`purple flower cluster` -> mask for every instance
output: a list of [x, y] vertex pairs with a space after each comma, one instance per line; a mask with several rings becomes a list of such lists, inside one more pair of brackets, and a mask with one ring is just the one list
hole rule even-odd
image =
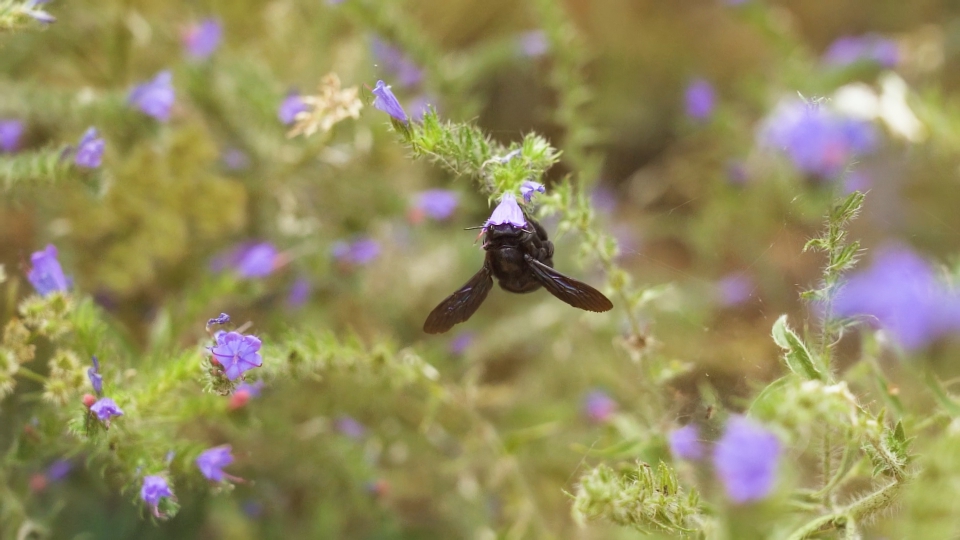
[[824, 106], [796, 100], [783, 103], [775, 109], [762, 125], [759, 134], [760, 144], [782, 150], [799, 171], [825, 178], [834, 178], [844, 171], [853, 159], [870, 153], [876, 148], [878, 136], [875, 127], [869, 123], [840, 115]]
[[526, 180], [522, 182], [520, 189], [521, 195], [526, 204], [530, 202], [533, 196], [537, 193], [545, 193], [546, 190], [544, 185], [530, 180]]
[[222, 27], [219, 21], [212, 18], [208, 18], [197, 24], [190, 25], [182, 34], [182, 41], [186, 52], [189, 57], [195, 60], [204, 60], [213, 54], [219, 46], [222, 39]]
[[35, 252], [31, 255], [31, 269], [26, 277], [41, 296], [46, 296], [54, 292], [67, 292], [69, 288], [68, 278], [64, 274], [61, 266], [57, 258], [57, 248], [51, 244], [41, 251]]
[[777, 473], [782, 449], [779, 441], [775, 435], [753, 421], [741, 416], [734, 416], [729, 419], [723, 435], [714, 448], [713, 453], [713, 460], [717, 475], [721, 481], [729, 498], [734, 502], [740, 504], [764, 499], [771, 494], [776, 485]]
[[146, 114], [162, 122], [166, 122], [169, 118], [171, 110], [175, 100], [175, 93], [172, 84], [172, 75], [170, 71], [162, 71], [156, 75], [154, 79], [134, 87], [129, 94], [128, 101]]
[[367, 237], [362, 237], [350, 242], [342, 241], [335, 242], [331, 249], [331, 253], [336, 260], [344, 264], [357, 265], [364, 265], [368, 264], [377, 258], [380, 253], [380, 246], [377, 241]]
[[105, 147], [105, 143], [104, 139], [98, 136], [98, 132], [94, 127], [90, 127], [84, 134], [78, 144], [74, 158], [74, 162], [77, 166], [85, 168], [96, 168], [100, 167]]
[[878, 251], [871, 266], [851, 276], [835, 297], [833, 308], [836, 315], [846, 317], [866, 316], [869, 322], [885, 329], [898, 344], [908, 351], [920, 349], [947, 333], [960, 330], [960, 298], [939, 280], [935, 271], [928, 262], [912, 251], [903, 247], [888, 247]]
[[228, 252], [215, 258], [211, 264], [211, 270], [220, 271], [231, 268], [240, 276], [247, 279], [267, 277], [281, 264], [281, 257], [275, 246], [268, 242], [243, 242]]
[[890, 68], [896, 66], [900, 58], [900, 54], [897, 42], [872, 33], [861, 36], [844, 36], [834, 41], [823, 55], [822, 60], [825, 64], [838, 67], [842, 67], [861, 62], [873, 62], [883, 67]]
[[220, 332], [215, 335], [216, 345], [209, 348], [213, 357], [224, 369], [225, 374], [229, 380], [233, 381], [249, 370], [262, 365], [262, 357], [259, 351], [261, 347], [261, 342], [259, 338], [234, 332]]
[[716, 103], [716, 95], [713, 87], [709, 82], [704, 79], [699, 78], [693, 80], [687, 87], [684, 94], [685, 110], [687, 116], [693, 120], [702, 122], [708, 120], [713, 113]]
[[403, 52], [377, 37], [372, 37], [371, 47], [374, 57], [386, 73], [402, 87], [409, 87], [418, 85], [423, 79], [423, 71]]
[[12, 153], [18, 150], [20, 146], [20, 140], [24, 131], [24, 126], [21, 121], [13, 119], [0, 120], [0, 153]]

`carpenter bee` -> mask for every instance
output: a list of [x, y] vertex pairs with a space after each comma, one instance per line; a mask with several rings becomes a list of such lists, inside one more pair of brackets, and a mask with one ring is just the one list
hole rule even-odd
[[497, 279], [501, 288], [512, 293], [529, 293], [542, 287], [562, 301], [574, 307], [595, 312], [605, 312], [613, 308], [611, 301], [591, 286], [553, 270], [554, 247], [542, 225], [523, 211], [512, 194], [507, 193], [483, 228], [483, 248], [486, 252], [483, 266], [464, 286], [441, 302], [427, 317], [423, 328], [426, 333], [435, 334], [449, 331], [454, 325], [468, 320], [483, 302], [493, 285], [493, 278]]

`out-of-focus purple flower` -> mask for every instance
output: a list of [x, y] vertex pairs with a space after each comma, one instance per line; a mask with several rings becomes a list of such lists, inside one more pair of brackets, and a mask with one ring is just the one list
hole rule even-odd
[[843, 116], [819, 104], [808, 104], [798, 100], [780, 104], [763, 123], [758, 134], [762, 144], [784, 151], [796, 168], [803, 172], [831, 179], [842, 172], [854, 158], [870, 153], [876, 148], [878, 135], [875, 127], [870, 123]]
[[475, 338], [475, 333], [468, 331], [463, 331], [458, 334], [450, 341], [449, 348], [450, 352], [455, 355], [462, 355], [473, 341]]
[[522, 212], [513, 193], [508, 192], [503, 194], [501, 201], [494, 210], [491, 216], [484, 225], [484, 228], [497, 225], [509, 224], [515, 227], [521, 228], [525, 227], [526, 222]]
[[300, 95], [295, 92], [290, 92], [278, 108], [278, 117], [283, 124], [288, 125], [293, 123], [299, 113], [308, 111], [309, 107], [303, 101]]
[[221, 155], [222, 164], [228, 169], [234, 171], [246, 169], [250, 164], [250, 158], [241, 150], [235, 147], [231, 147], [224, 150]]
[[687, 87], [685, 91], [685, 111], [688, 117], [697, 121], [705, 121], [711, 116], [715, 108], [716, 96], [714, 88], [709, 82], [704, 79], [694, 79]]
[[118, 416], [122, 416], [124, 413], [111, 398], [103, 397], [96, 401], [89, 409], [102, 421], [108, 424], [111, 417]]
[[342, 415], [335, 421], [336, 428], [340, 433], [352, 439], [360, 439], [365, 435], [366, 429], [362, 424], [353, 418], [347, 415]]
[[545, 193], [545, 185], [529, 180], [525, 180], [521, 185], [520, 190], [522, 197], [525, 202], [529, 203], [535, 193]]
[[192, 24], [182, 33], [182, 41], [187, 55], [196, 60], [202, 60], [207, 58], [214, 53], [219, 46], [222, 38], [222, 27], [219, 21], [212, 18], [208, 18], [199, 23]]
[[681, 459], [693, 461], [701, 459], [704, 454], [704, 448], [699, 439], [699, 432], [696, 426], [692, 424], [688, 425], [672, 431], [669, 435], [668, 439], [671, 452], [674, 456]]
[[175, 93], [172, 84], [172, 75], [169, 70], [159, 72], [152, 80], [134, 87], [129, 95], [128, 101], [144, 113], [162, 122], [166, 122], [169, 118], [171, 110], [175, 100]]
[[27, 276], [29, 281], [41, 296], [46, 296], [54, 292], [67, 292], [69, 288], [69, 283], [57, 258], [57, 248], [51, 244], [41, 251], [35, 252], [31, 255], [32, 267]]
[[90, 127], [84, 134], [78, 144], [77, 150], [74, 159], [74, 163], [78, 166], [86, 168], [96, 168], [100, 167], [105, 147], [105, 140], [98, 136], [98, 132], [94, 127]]
[[303, 305], [308, 301], [312, 291], [312, 286], [310, 280], [305, 277], [299, 277], [294, 282], [289, 291], [287, 298], [287, 304], [292, 307], [299, 307]]
[[58, 459], [50, 464], [47, 468], [46, 473], [46, 477], [49, 481], [54, 482], [61, 480], [67, 476], [73, 467], [70, 461], [63, 459]]
[[929, 263], [912, 251], [903, 247], [888, 247], [878, 251], [870, 267], [853, 275], [841, 288], [834, 300], [833, 308], [836, 315], [847, 317], [868, 316], [870, 322], [886, 330], [899, 345], [910, 351], [922, 348], [946, 333], [960, 329], [960, 299], [937, 279], [936, 273]]
[[380, 250], [380, 246], [377, 241], [367, 237], [363, 237], [351, 242], [339, 241], [332, 245], [331, 252], [334, 258], [343, 263], [358, 265], [365, 265], [373, 261], [379, 256]]
[[618, 407], [617, 403], [604, 392], [599, 390], [595, 390], [586, 395], [583, 402], [583, 409], [584, 413], [589, 420], [595, 423], [603, 423], [609, 420], [616, 411]]
[[409, 121], [407, 115], [391, 90], [382, 80], [378, 80], [375, 87], [372, 92], [375, 96], [373, 103], [374, 107], [386, 113], [399, 122], [406, 124]]
[[455, 191], [442, 189], [430, 189], [417, 194], [415, 206], [416, 209], [432, 219], [439, 221], [447, 219], [451, 216], [458, 206], [458, 195]]
[[373, 37], [371, 46], [373, 54], [379, 64], [383, 67], [385, 74], [390, 76], [401, 87], [415, 86], [421, 82], [423, 77], [423, 71], [403, 52], [377, 37]]
[[262, 278], [270, 275], [277, 266], [278, 258], [278, 251], [270, 242], [261, 242], [244, 246], [238, 253], [235, 265], [235, 269], [240, 276], [246, 278]]
[[260, 339], [254, 336], [243, 335], [236, 332], [221, 332], [216, 335], [216, 345], [210, 348], [211, 353], [218, 363], [222, 365], [229, 380], [235, 380], [244, 372], [262, 365], [262, 358], [259, 352], [261, 345]]
[[87, 375], [95, 392], [98, 396], [102, 396], [102, 376], [99, 372], [99, 362], [97, 356], [92, 356], [92, 367], [88, 368]]
[[224, 478], [225, 474], [222, 469], [227, 466], [233, 463], [234, 459], [231, 453], [231, 445], [223, 445], [208, 449], [199, 454], [195, 461], [202, 474], [209, 480], [216, 482], [221, 482]]
[[755, 289], [755, 285], [753, 281], [749, 276], [742, 273], [732, 273], [719, 280], [715, 285], [716, 289], [715, 294], [720, 305], [727, 307], [739, 305], [747, 301], [750, 297]]
[[219, 316], [208, 320], [206, 326], [208, 327], [216, 325], [224, 325], [230, 321], [230, 316], [225, 313], [221, 313]]
[[[252, 519], [258, 519], [264, 514], [264, 505], [258, 501], [248, 499], [242, 503], [242, 509], [245, 515]], [[328, 4], [332, 5], [341, 3], [344, 0], [328, 0]]]
[[517, 39], [517, 44], [520, 54], [526, 57], [533, 58], [541, 57], [549, 52], [549, 42], [545, 34], [542, 30], [532, 30], [519, 35]]
[[25, 9], [25, 13], [32, 18], [37, 21], [44, 24], [50, 24], [55, 22], [56, 18], [38, 7], [47, 3], [48, 0], [30, 0], [22, 7]]
[[853, 170], [843, 177], [843, 191], [845, 194], [849, 194], [855, 191], [866, 192], [872, 187], [872, 177], [863, 171]]
[[781, 451], [781, 444], [775, 435], [753, 421], [741, 416], [733, 416], [728, 420], [724, 434], [717, 443], [713, 452], [713, 460], [716, 471], [730, 499], [739, 504], [765, 499], [775, 487]]
[[411, 100], [408, 104], [411, 112], [410, 116], [413, 121], [417, 122], [421, 122], [424, 115], [428, 112], [430, 107], [435, 105], [435, 100], [432, 100], [427, 94], [419, 94]]
[[597, 185], [590, 191], [591, 204], [598, 210], [604, 214], [611, 214], [616, 210], [618, 203], [618, 198], [614, 191], [608, 187], [603, 185]]
[[165, 458], [164, 460], [165, 464], [169, 465], [172, 462], [176, 455], [176, 451], [172, 450], [170, 450], [165, 454]]
[[246, 392], [249, 397], [259, 397], [264, 386], [264, 382], [262, 380], [258, 380], [252, 384], [245, 382], [239, 384], [234, 391], [234, 395], [241, 392]]
[[143, 501], [147, 503], [151, 508], [152, 512], [155, 516], [159, 516], [158, 506], [161, 500], [166, 497], [173, 497], [173, 493], [169, 487], [168, 483], [162, 476], [156, 475], [149, 475], [144, 477], [140, 494]]
[[822, 60], [825, 64], [838, 67], [842, 67], [859, 62], [873, 62], [883, 67], [890, 68], [896, 66], [900, 58], [899, 48], [896, 42], [890, 39], [873, 33], [860, 36], [844, 36], [839, 38], [832, 43], [824, 54]]
[[19, 150], [20, 140], [24, 131], [24, 126], [21, 121], [13, 119], [0, 120], [0, 153], [11, 153]]
[[728, 182], [734, 186], [743, 186], [748, 182], [750, 178], [748, 170], [743, 161], [736, 159], [732, 159], [727, 162], [726, 170]]

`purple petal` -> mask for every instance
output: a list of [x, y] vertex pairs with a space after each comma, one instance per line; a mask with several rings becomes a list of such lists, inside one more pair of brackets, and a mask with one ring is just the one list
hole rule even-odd
[[525, 226], [526, 222], [521, 209], [518, 204], [514, 195], [508, 192], [503, 195], [500, 202], [485, 225], [485, 227], [499, 225], [509, 224], [515, 227], [521, 228]]
[[375, 87], [372, 92], [375, 96], [373, 103], [374, 107], [388, 114], [396, 120], [403, 123], [408, 123], [408, 118], [405, 112], [395, 96], [390, 89], [382, 80], [378, 80]]
[[208, 58], [218, 48], [222, 38], [222, 27], [218, 20], [210, 18], [204, 20], [200, 23], [191, 25], [184, 33], [182, 37], [184, 46], [188, 55], [194, 59], [199, 60]]
[[11, 153], [17, 151], [20, 145], [20, 140], [24, 131], [24, 125], [20, 120], [11, 119], [9, 120], [0, 120], [0, 152]]

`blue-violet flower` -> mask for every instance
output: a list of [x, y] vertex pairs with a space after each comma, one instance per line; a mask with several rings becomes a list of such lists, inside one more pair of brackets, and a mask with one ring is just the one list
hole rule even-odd
[[374, 107], [388, 114], [396, 120], [404, 124], [408, 123], [408, 118], [405, 112], [395, 96], [387, 85], [381, 80], [378, 80], [375, 87], [372, 92], [375, 96], [373, 103]]
[[693, 461], [698, 460], [704, 456], [704, 449], [702, 444], [699, 439], [699, 432], [696, 425], [692, 424], [688, 425], [674, 430], [669, 434], [668, 439], [671, 452], [674, 456], [681, 459]]
[[24, 129], [23, 122], [13, 119], [8, 120], [0, 120], [0, 152], [5, 153], [12, 153], [19, 149], [20, 142]]
[[35, 252], [31, 255], [32, 266], [27, 278], [41, 296], [46, 296], [54, 292], [68, 292], [69, 283], [57, 258], [57, 248], [51, 244], [41, 251]]
[[212, 354], [216, 361], [223, 366], [227, 378], [232, 381], [239, 377], [246, 371], [262, 365], [262, 358], [260, 354], [261, 342], [257, 337], [244, 335], [236, 332], [221, 332], [216, 335], [216, 345], [210, 348]]
[[523, 213], [513, 193], [508, 192], [503, 194], [501, 201], [494, 210], [491, 216], [484, 225], [484, 228], [491, 226], [498, 225], [509, 224], [519, 228], [525, 227], [526, 223]]
[[172, 75], [170, 71], [166, 70], [157, 74], [154, 79], [133, 88], [129, 95], [129, 102], [137, 107], [144, 113], [160, 121], [165, 122], [169, 119], [170, 113], [175, 100], [175, 93], [172, 84]]
[[78, 166], [86, 168], [96, 168], [100, 167], [105, 147], [105, 140], [99, 136], [96, 128], [90, 127], [84, 134], [78, 144], [74, 159], [74, 163]]
[[124, 413], [111, 398], [103, 397], [96, 401], [90, 408], [90, 409], [100, 420], [108, 425], [111, 417], [118, 416], [122, 416]]
[[94, 355], [92, 358], [92, 367], [88, 368], [87, 373], [88, 377], [95, 392], [98, 396], [102, 396], [102, 390], [103, 378], [99, 371], [100, 368], [98, 358]]
[[741, 416], [733, 416], [728, 420], [724, 434], [714, 448], [713, 461], [718, 476], [725, 488], [728, 497], [734, 502], [740, 504], [763, 499], [770, 495], [775, 487], [778, 467], [782, 449], [779, 441], [775, 435], [753, 421]]
[[219, 21], [209, 17], [198, 24], [193, 24], [185, 30], [182, 36], [183, 44], [188, 56], [199, 61], [208, 58], [218, 48], [222, 38], [222, 27]]
[[196, 464], [202, 473], [207, 479], [216, 482], [223, 481], [225, 474], [222, 469], [232, 463], [234, 459], [231, 453], [231, 445], [222, 445], [203, 451], [196, 459]]

